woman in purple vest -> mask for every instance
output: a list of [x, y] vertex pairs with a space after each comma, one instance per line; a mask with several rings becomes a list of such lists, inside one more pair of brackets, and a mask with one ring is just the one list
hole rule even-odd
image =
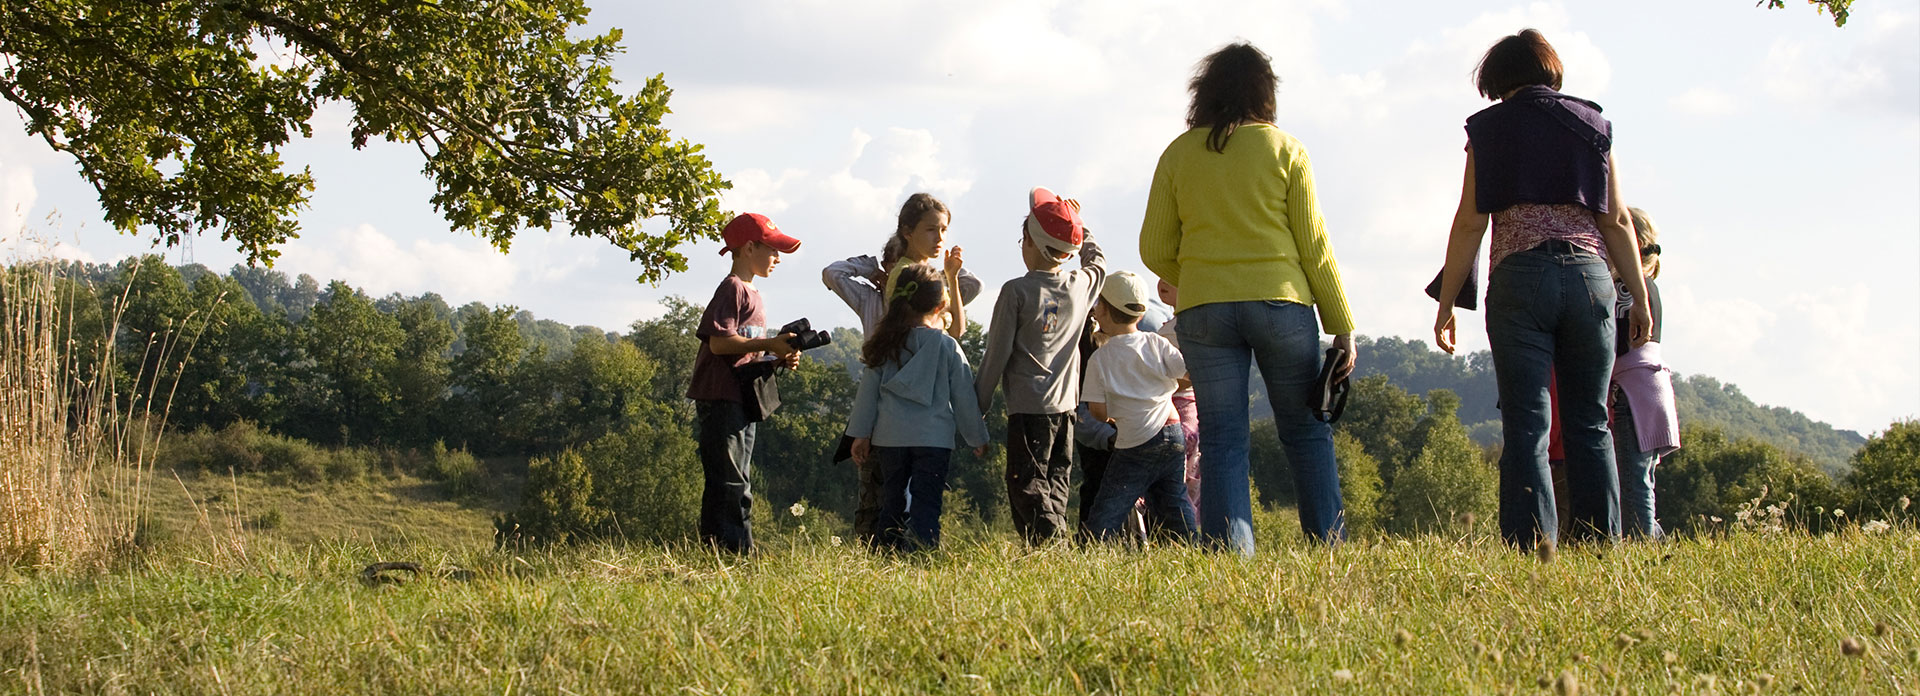
[[1614, 540], [1620, 535], [1619, 487], [1607, 417], [1606, 394], [1615, 355], [1614, 284], [1605, 257], [1611, 258], [1634, 301], [1625, 330], [1633, 346], [1646, 342], [1651, 321], [1638, 247], [1613, 166], [1610, 125], [1597, 104], [1559, 93], [1563, 65], [1541, 33], [1530, 29], [1501, 39], [1484, 56], [1475, 74], [1479, 93], [1498, 102], [1467, 119], [1467, 160], [1460, 203], [1453, 221], [1441, 283], [1434, 338], [1441, 349], [1453, 353], [1456, 337], [1452, 302], [1466, 282], [1491, 219], [1493, 233], [1485, 316], [1503, 420], [1504, 449], [1500, 461], [1500, 529], [1504, 541], [1524, 550], [1561, 539], [1548, 465], [1549, 374], [1557, 374], [1572, 520], [1567, 539]]

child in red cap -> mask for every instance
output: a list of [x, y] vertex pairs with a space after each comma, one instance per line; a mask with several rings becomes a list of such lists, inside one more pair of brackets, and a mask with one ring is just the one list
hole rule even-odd
[[724, 247], [720, 254], [732, 254], [732, 268], [706, 307], [695, 332], [700, 342], [687, 395], [696, 402], [695, 436], [705, 480], [698, 531], [703, 542], [734, 553], [751, 553], [754, 548], [749, 522], [751, 495], [748, 481], [756, 424], [765, 414], [748, 412], [749, 400], [742, 394], [755, 386], [753, 377], [742, 373], [771, 360], [788, 367], [797, 366], [798, 350], [789, 343], [792, 334], [768, 335], [763, 301], [752, 281], [770, 275], [783, 254], [797, 251], [800, 241], [783, 233], [766, 216], [748, 213], [737, 216], [723, 230]]
[[[1030, 544], [1038, 545], [1067, 531], [1066, 508], [1071, 478], [1074, 411], [1079, 399], [1081, 363], [1077, 347], [1084, 321], [1106, 278], [1104, 255], [1081, 223], [1078, 202], [1060, 198], [1043, 187], [1029, 192], [1029, 213], [1022, 226], [1021, 247], [1028, 273], [1005, 283], [997, 300], [987, 337], [987, 347], [975, 384], [982, 413], [988, 410], [995, 390], [1004, 384], [1008, 417], [1007, 485], [1014, 526]], [[1078, 252], [1082, 267], [1068, 272], [1062, 265]]]

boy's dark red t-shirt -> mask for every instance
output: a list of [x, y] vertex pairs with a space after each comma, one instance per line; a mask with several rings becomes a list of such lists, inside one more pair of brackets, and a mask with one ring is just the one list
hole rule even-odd
[[766, 335], [764, 309], [761, 297], [756, 288], [729, 274], [720, 284], [697, 325], [696, 334], [700, 340], [687, 397], [696, 400], [741, 401], [741, 386], [734, 373], [734, 368], [757, 358], [760, 353], [752, 353], [735, 356], [717, 356], [709, 350], [709, 339], [718, 336], [740, 336], [759, 339]]

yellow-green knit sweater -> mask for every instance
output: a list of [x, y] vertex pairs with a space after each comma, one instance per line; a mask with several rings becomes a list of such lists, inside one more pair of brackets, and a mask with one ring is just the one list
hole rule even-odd
[[1149, 269], [1179, 289], [1179, 310], [1218, 302], [1280, 300], [1317, 307], [1323, 329], [1328, 334], [1350, 333], [1355, 329], [1333, 252], [1317, 204], [1310, 161], [1301, 143], [1272, 125], [1256, 124], [1238, 127], [1221, 154], [1206, 150], [1208, 128], [1194, 128], [1175, 139], [1161, 156], [1154, 175], [1140, 237], [1140, 256]]

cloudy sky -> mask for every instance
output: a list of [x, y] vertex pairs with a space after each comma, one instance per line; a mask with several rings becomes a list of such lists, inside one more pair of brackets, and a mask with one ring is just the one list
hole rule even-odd
[[[617, 70], [631, 85], [662, 72], [675, 91], [669, 127], [700, 144], [734, 185], [727, 208], [766, 213], [807, 244], [762, 285], [775, 320], [807, 315], [818, 324], [856, 325], [855, 317], [819, 284], [817, 269], [837, 258], [877, 251], [906, 195], [930, 190], [953, 208], [952, 236], [990, 287], [1021, 272], [1015, 237], [1027, 187], [1043, 184], [1077, 197], [1117, 266], [1141, 270], [1135, 241], [1156, 156], [1183, 127], [1186, 81], [1196, 60], [1223, 43], [1248, 39], [1271, 54], [1282, 80], [1278, 122], [1310, 148], [1327, 219], [1362, 334], [1428, 339], [1433, 307], [1420, 291], [1438, 267], [1459, 188], [1464, 118], [1485, 105], [1471, 87], [1471, 67], [1490, 42], [1529, 25], [1545, 32], [1567, 62], [1566, 92], [1599, 101], [1615, 124], [1618, 166], [1628, 202], [1649, 211], [1663, 231], [1667, 355], [1677, 370], [1736, 382], [1752, 398], [1870, 434], [1920, 411], [1920, 12], [1913, 3], [1866, 0], [1842, 30], [1801, 2], [1768, 12], [1746, 1], [1559, 3], [1298, 0], [1281, 2], [764, 0], [601, 2], [592, 28], [623, 27], [628, 50]], [[278, 270], [346, 280], [373, 294], [439, 292], [452, 303], [514, 304], [549, 319], [616, 329], [657, 314], [667, 294], [704, 300], [726, 269], [712, 242], [690, 250], [692, 269], [655, 287], [639, 286], [623, 251], [560, 234], [524, 233], [504, 256], [474, 237], [451, 232], [427, 203], [431, 191], [410, 148], [379, 144], [352, 151], [339, 108], [320, 113], [314, 138], [289, 149], [289, 160], [312, 167], [318, 186], [300, 238], [286, 246]], [[101, 262], [148, 250], [147, 241], [113, 233], [73, 164], [23, 132], [17, 112], [0, 108], [0, 230], [57, 237], [61, 255]], [[166, 254], [224, 270], [241, 257], [213, 236]], [[1486, 347], [1478, 314], [1462, 314], [1467, 349]], [[989, 314], [990, 291], [971, 314]]]

